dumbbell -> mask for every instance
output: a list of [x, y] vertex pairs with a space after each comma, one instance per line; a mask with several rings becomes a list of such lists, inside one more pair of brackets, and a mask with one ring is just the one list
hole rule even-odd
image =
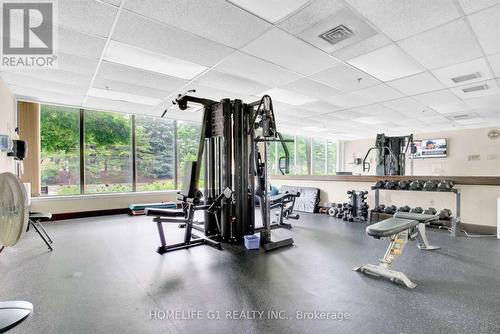
[[442, 220], [447, 220], [451, 219], [452, 213], [452, 211], [448, 209], [443, 209], [439, 214], [439, 219]]
[[434, 180], [429, 180], [424, 183], [422, 190], [429, 191], [435, 191], [437, 189], [438, 181]]
[[384, 209], [384, 213], [390, 214], [394, 214], [396, 212], [397, 208], [395, 205], [390, 205], [392, 206], [389, 206]]
[[437, 213], [437, 210], [434, 208], [431, 207], [427, 209], [423, 212], [425, 213], [423, 214], [434, 215]]
[[384, 189], [396, 189], [398, 186], [397, 182], [392, 180], [390, 180], [386, 182], [384, 187], [386, 188]]
[[419, 180], [415, 180], [411, 182], [409, 187], [411, 191], [412, 190], [421, 190], [423, 186], [423, 181]]
[[423, 213], [424, 210], [420, 207], [414, 207], [416, 208], [413, 208], [408, 212], [412, 213], [416, 213], [420, 214]]
[[397, 212], [410, 212], [411, 208], [410, 207], [406, 205], [407, 206], [402, 206], [397, 209]]
[[401, 180], [398, 183], [398, 188], [402, 190], [406, 190], [409, 189], [411, 181]]
[[330, 209], [329, 207], [328, 214], [331, 216], [335, 217], [338, 213], [339, 212], [338, 208], [334, 207], [331, 207]]
[[438, 183], [437, 188], [438, 191], [449, 191], [453, 188], [454, 184], [452, 181], [443, 180]]
[[379, 189], [384, 188], [386, 181], [378, 181], [376, 182], [374, 187]]
[[383, 212], [385, 208], [385, 206], [386, 205], [382, 204], [377, 206], [373, 209], [373, 212]]

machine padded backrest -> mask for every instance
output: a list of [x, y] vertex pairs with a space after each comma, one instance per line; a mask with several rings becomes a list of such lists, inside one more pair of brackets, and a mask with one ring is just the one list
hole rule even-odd
[[318, 206], [320, 199], [320, 188], [292, 186], [284, 185], [280, 187], [280, 193], [288, 192], [293, 194], [299, 192], [301, 197], [297, 197], [295, 201], [294, 211], [308, 212], [312, 213], [318, 211]]
[[188, 161], [185, 165], [184, 173], [183, 186], [182, 190], [180, 191], [180, 195], [184, 196], [186, 198], [195, 198], [196, 196], [197, 191], [195, 182], [195, 178], [197, 162], [195, 161]]

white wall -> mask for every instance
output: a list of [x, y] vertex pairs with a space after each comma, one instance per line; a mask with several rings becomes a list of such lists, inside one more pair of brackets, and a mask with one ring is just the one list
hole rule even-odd
[[[17, 135], [15, 132], [16, 125], [15, 121], [16, 115], [16, 103], [14, 97], [2, 79], [0, 77], [0, 134], [5, 135], [9, 135], [13, 139], [17, 139]], [[7, 156], [6, 152], [0, 152], [0, 172], [15, 172], [15, 167], [14, 160]]]
[[[445, 158], [414, 159], [414, 175], [458, 176], [500, 176], [500, 139], [492, 140], [487, 137], [487, 133], [494, 128], [481, 128], [479, 129], [468, 129], [453, 131], [415, 134], [413, 138], [418, 139], [447, 138], [448, 156]], [[363, 158], [369, 148], [373, 146], [375, 141], [375, 138], [344, 142], [345, 154], [344, 171], [350, 171], [357, 174], [362, 172], [362, 166], [356, 166], [352, 164], [353, 158]], [[375, 174], [375, 150], [373, 150], [370, 159], [372, 166], [370, 172], [365, 174]], [[469, 155], [479, 155], [479, 160], [468, 161]], [[407, 158], [406, 167], [406, 175], [410, 175], [410, 162]]]

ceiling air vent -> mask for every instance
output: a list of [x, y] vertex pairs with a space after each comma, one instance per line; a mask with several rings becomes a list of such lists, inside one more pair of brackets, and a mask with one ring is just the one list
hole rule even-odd
[[482, 75], [478, 72], [470, 74], [451, 78], [451, 80], [455, 83], [460, 83], [462, 82], [471, 80], [480, 78], [481, 76]]
[[340, 25], [327, 31], [319, 36], [321, 38], [333, 45], [342, 41], [348, 38], [352, 35], [354, 35], [354, 32], [344, 25]]
[[465, 93], [468, 93], [478, 91], [485, 90], [489, 88], [487, 84], [483, 84], [483, 85], [476, 86], [465, 88], [464, 88], [461, 90]]

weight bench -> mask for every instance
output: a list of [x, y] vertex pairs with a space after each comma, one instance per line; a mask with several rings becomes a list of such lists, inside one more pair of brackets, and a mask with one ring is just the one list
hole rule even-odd
[[278, 208], [280, 209], [276, 213], [277, 221], [272, 223], [271, 228], [277, 228], [282, 227], [286, 228], [290, 228], [293, 226], [289, 223], [284, 223], [283, 220], [286, 219], [286, 220], [291, 219], [297, 220], [301, 217], [299, 215], [292, 212], [294, 211], [295, 199], [301, 196], [299, 192], [295, 193], [288, 192], [282, 193], [269, 197], [269, 202], [270, 210]]
[[358, 271], [362, 273], [388, 278], [395, 283], [401, 283], [412, 289], [417, 286], [402, 272], [391, 270], [390, 267], [401, 254], [408, 240], [414, 240], [418, 238], [420, 242], [416, 245], [423, 250], [434, 250], [441, 247], [431, 246], [429, 243], [425, 233], [425, 224], [431, 221], [439, 219], [439, 215], [433, 215], [401, 212], [397, 212], [393, 217], [369, 226], [366, 229], [367, 235], [380, 239], [386, 237], [390, 237], [390, 244], [383, 258], [379, 260], [379, 265], [368, 264], [363, 266], [353, 268], [354, 271]]
[[53, 217], [51, 213], [37, 212], [29, 212], [29, 217], [26, 232], [29, 231], [30, 226], [33, 227], [45, 243], [51, 252], [53, 249], [52, 245], [54, 243], [44, 228], [41, 223], [42, 220], [49, 220]]

